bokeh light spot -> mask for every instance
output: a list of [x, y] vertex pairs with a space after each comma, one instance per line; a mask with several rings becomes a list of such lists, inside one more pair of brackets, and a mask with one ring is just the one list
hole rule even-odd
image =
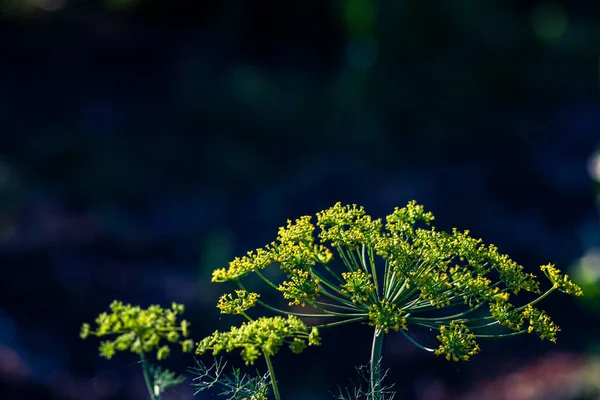
[[600, 299], [600, 247], [590, 247], [580, 259], [575, 262], [571, 270], [573, 281], [579, 285], [582, 289], [584, 294], [583, 301], [596, 308], [598, 307], [598, 299]]
[[560, 4], [553, 2], [542, 2], [532, 10], [531, 19], [532, 26], [534, 31], [538, 37], [549, 40], [559, 38], [565, 34], [567, 27], [567, 14]]
[[588, 172], [592, 179], [593, 179], [598, 182], [600, 182], [600, 150], [594, 153], [590, 158], [588, 162]]

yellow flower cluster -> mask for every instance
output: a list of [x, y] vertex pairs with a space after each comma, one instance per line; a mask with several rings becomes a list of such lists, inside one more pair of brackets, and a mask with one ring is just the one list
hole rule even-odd
[[341, 293], [349, 296], [353, 304], [367, 302], [372, 293], [375, 291], [375, 285], [372, 280], [372, 276], [370, 274], [366, 274], [362, 269], [357, 271], [349, 272], [343, 272], [341, 275], [345, 282], [340, 285]]
[[560, 329], [543, 310], [539, 310], [528, 304], [523, 311], [523, 319], [529, 322], [528, 331], [530, 333], [535, 331], [541, 339], [546, 339], [552, 342], [556, 342], [556, 335], [560, 330]]
[[583, 294], [581, 288], [572, 282], [570, 280], [568, 275], [564, 275], [552, 264], [548, 264], [540, 267], [540, 268], [545, 274], [548, 278], [553, 284], [553, 286], [564, 293], [576, 296], [582, 296]]
[[313, 233], [315, 228], [311, 222], [312, 216], [304, 216], [294, 221], [290, 220], [287, 221], [287, 226], [279, 228], [277, 240], [283, 244], [287, 243], [298, 244], [302, 243], [310, 246], [314, 241]]
[[329, 263], [333, 257], [331, 250], [325, 246], [314, 244], [314, 227], [310, 222], [310, 217], [306, 216], [298, 219], [294, 222], [288, 220], [287, 227], [281, 227], [278, 234], [277, 241], [257, 250], [248, 252], [246, 256], [236, 258], [229, 264], [229, 268], [220, 268], [213, 271], [212, 282], [236, 281], [250, 273], [259, 271], [274, 263], [278, 263], [282, 271], [292, 274], [299, 269], [307, 270], [316, 265]]
[[492, 281], [484, 276], [475, 274], [467, 269], [463, 269], [457, 266], [450, 269], [454, 286], [463, 291], [463, 299], [466, 304], [472, 307], [483, 299], [489, 300], [500, 290], [496, 287], [490, 288]]
[[299, 269], [290, 270], [289, 280], [283, 282], [277, 289], [282, 293], [284, 298], [293, 300], [289, 304], [289, 306], [298, 305], [305, 306], [307, 302], [313, 302], [318, 296], [320, 292], [319, 280], [313, 277], [309, 271]]
[[370, 245], [379, 239], [382, 223], [380, 219], [374, 220], [366, 213], [363, 207], [351, 206], [342, 206], [339, 201], [332, 207], [317, 214], [318, 220], [318, 226], [322, 230], [319, 237], [323, 243], [329, 242], [334, 247], [344, 246], [349, 249], [355, 249], [362, 245]]
[[229, 265], [228, 269], [223, 268], [213, 271], [212, 278], [212, 282], [222, 282], [232, 280], [236, 280], [252, 272], [262, 270], [275, 261], [273, 254], [272, 247], [268, 246], [266, 249], [260, 248], [255, 251], [249, 251], [246, 256], [241, 257], [236, 257]]
[[99, 337], [110, 336], [117, 336], [114, 340], [101, 342], [99, 350], [101, 356], [110, 359], [116, 352], [129, 350], [137, 354], [147, 353], [157, 349], [157, 359], [161, 360], [169, 356], [170, 350], [168, 345], [160, 346], [162, 340], [172, 343], [179, 343], [185, 353], [192, 350], [193, 342], [189, 339], [183, 339], [189, 335], [189, 324], [185, 319], [177, 324], [177, 317], [184, 312], [184, 306], [173, 302], [170, 309], [165, 309], [155, 304], [146, 309], [142, 309], [138, 306], [125, 305], [121, 302], [115, 301], [110, 305], [111, 313], [102, 313], [96, 318], [97, 330], [92, 330], [90, 325], [86, 323], [82, 325], [80, 337], [84, 339], [91, 335]]
[[247, 365], [252, 365], [260, 355], [272, 356], [276, 354], [284, 343], [288, 343], [291, 350], [297, 353], [302, 351], [307, 345], [320, 345], [320, 338], [317, 328], [310, 328], [298, 318], [290, 315], [286, 318], [280, 317], [264, 317], [244, 323], [239, 327], [233, 327], [227, 332], [215, 332], [198, 343], [196, 353], [200, 355], [211, 350], [214, 356], [223, 351], [230, 352], [240, 348], [242, 357]]
[[404, 312], [393, 303], [391, 303], [385, 300], [381, 300], [380, 302], [373, 303], [368, 308], [369, 325], [374, 326], [383, 332], [388, 333], [390, 329], [397, 331], [401, 329], [406, 330], [408, 329], [407, 322]]
[[560, 329], [543, 310], [536, 309], [530, 304], [523, 307], [517, 308], [503, 299], [496, 301], [490, 303], [490, 313], [500, 324], [514, 331], [520, 331], [523, 326], [527, 326], [527, 333], [536, 332], [541, 339], [546, 339], [556, 343], [556, 336]]
[[440, 333], [437, 337], [441, 344], [435, 351], [435, 355], [444, 355], [449, 362], [451, 360], [456, 362], [461, 361], [468, 361], [470, 357], [478, 353], [480, 349], [475, 339], [475, 335], [463, 324], [451, 322], [449, 326], [442, 326], [440, 329]]
[[[442, 345], [437, 351], [445, 354], [451, 359], [465, 359], [479, 351], [469, 330], [476, 330], [495, 322], [516, 331], [536, 331], [541, 338], [554, 340], [558, 329], [544, 312], [525, 306], [517, 308], [508, 303], [509, 293], [516, 294], [523, 291], [540, 294], [540, 285], [535, 276], [505, 254], [501, 254], [494, 245], [484, 245], [482, 240], [471, 236], [469, 231], [439, 232], [432, 225], [434, 215], [412, 200], [404, 207], [395, 209], [385, 220], [373, 219], [361, 206], [337, 204], [316, 214], [316, 229], [310, 216], [303, 216], [279, 228], [276, 241], [231, 262], [228, 268], [217, 269], [213, 274], [213, 282], [236, 281], [252, 272], [258, 272], [271, 264], [278, 264], [285, 277], [281, 283], [273, 283], [260, 274], [261, 278], [280, 291], [290, 306], [309, 304], [323, 313], [339, 317], [350, 316], [352, 321], [365, 320], [382, 331], [405, 329], [412, 323], [441, 330]], [[582, 294], [580, 288], [550, 264], [540, 267], [556, 289], [578, 296]], [[440, 314], [445, 307], [468, 306], [467, 310], [474, 310], [488, 304], [490, 315], [483, 317], [484, 322], [475, 323], [468, 316], [469, 311], [463, 311], [455, 321]], [[328, 266], [333, 257], [331, 249], [335, 250], [345, 271], [339, 273]], [[320, 296], [330, 299], [329, 303], [320, 302]], [[300, 349], [302, 345], [298, 341], [293, 347]], [[424, 314], [433, 311], [435, 316]], [[446, 326], [449, 321], [457, 323]]]
[[386, 217], [386, 229], [392, 233], [401, 235], [406, 237], [411, 235], [415, 229], [415, 225], [420, 222], [424, 223], [425, 225], [429, 225], [434, 219], [432, 212], [425, 212], [423, 206], [418, 204], [413, 200], [408, 203], [406, 207], [400, 208], [396, 207], [393, 213]]
[[221, 296], [217, 304], [217, 308], [224, 314], [242, 314], [248, 309], [255, 306], [257, 300], [260, 295], [256, 293], [249, 293], [244, 290], [235, 290], [236, 297], [234, 298], [231, 293]]
[[505, 254], [499, 254], [496, 247], [492, 245], [490, 245], [486, 253], [489, 263], [498, 271], [500, 278], [512, 292], [516, 294], [521, 290], [528, 291], [534, 293], [540, 293], [539, 284], [534, 274], [523, 272], [523, 266], [519, 265]]
[[499, 297], [494, 301], [489, 303], [490, 313], [494, 319], [498, 321], [499, 324], [515, 331], [520, 331], [523, 324], [523, 315], [517, 310], [515, 310], [514, 306], [508, 302], [508, 296], [504, 297]]

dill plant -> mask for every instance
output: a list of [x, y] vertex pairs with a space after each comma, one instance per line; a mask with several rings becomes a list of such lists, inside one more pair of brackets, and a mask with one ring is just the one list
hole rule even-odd
[[[360, 372], [367, 382], [367, 387], [339, 393], [339, 398], [391, 399], [395, 394], [382, 382], [385, 375], [380, 366], [385, 335], [393, 331], [398, 332], [420, 349], [453, 361], [467, 361], [480, 351], [479, 339], [508, 337], [535, 332], [540, 338], [554, 342], [560, 329], [542, 309], [536, 308], [536, 304], [556, 290], [580, 297], [582, 290], [550, 263], [539, 268], [549, 281], [551, 286], [542, 293], [537, 278], [496, 248], [470, 236], [469, 231], [440, 232], [432, 226], [433, 215], [412, 200], [404, 208], [396, 208], [385, 220], [373, 219], [361, 206], [337, 204], [316, 214], [316, 224], [309, 215], [301, 217], [280, 228], [275, 241], [230, 262], [227, 268], [218, 268], [212, 272], [212, 282], [234, 282], [238, 288], [218, 299], [217, 306], [223, 314], [241, 315], [246, 321], [225, 332], [217, 331], [196, 343], [196, 354], [238, 351], [247, 365], [252, 365], [262, 356], [269, 372], [250, 379], [235, 369], [229, 378], [223, 373], [224, 365], [218, 361], [210, 368], [199, 362], [192, 371], [198, 392], [220, 384], [227, 399], [266, 400], [270, 383], [275, 399], [282, 400], [271, 359], [285, 345], [294, 353], [300, 353], [308, 346], [321, 345], [319, 330], [354, 323], [368, 323], [373, 329], [368, 373]], [[184, 351], [190, 350], [191, 342], [186, 339], [188, 325], [184, 320], [178, 328], [174, 320], [182, 306], [174, 305], [170, 312], [151, 307], [150, 317], [138, 317], [144, 311], [117, 303], [112, 315], [101, 314], [97, 321], [100, 327], [95, 332], [84, 323], [81, 336], [119, 334], [114, 342], [103, 342], [99, 352], [108, 359], [117, 350], [130, 350], [140, 355], [145, 369], [144, 354], [158, 348], [158, 358], [169, 353], [158, 346], [160, 339], [181, 343]], [[260, 294], [248, 290], [243, 279], [252, 274], [257, 276], [286, 300], [290, 308], [282, 309], [261, 301]], [[413, 327], [422, 327], [437, 331], [437, 347], [419, 343], [409, 334]], [[269, 311], [270, 316], [250, 317], [248, 310], [258, 305]], [[160, 392], [153, 389], [150, 373], [143, 370], [152, 399], [158, 400]], [[270, 278], [266, 268], [278, 268], [280, 279]], [[517, 301], [519, 292], [531, 292], [530, 301]], [[301, 318], [321, 319], [323, 323], [308, 325]], [[307, 312], [297, 313], [292, 306], [306, 307]], [[496, 326], [503, 328], [502, 333], [489, 329]]]
[[129, 351], [139, 356], [145, 383], [151, 399], [160, 400], [160, 395], [168, 389], [183, 382], [183, 377], [177, 375], [170, 371], [151, 364], [146, 357], [148, 353], [155, 351], [157, 360], [164, 360], [170, 355], [170, 344], [176, 343], [180, 345], [183, 352], [190, 352], [193, 348], [193, 341], [186, 338], [189, 334], [189, 323], [185, 320], [178, 321], [178, 316], [184, 312], [184, 306], [173, 302], [170, 308], [163, 308], [158, 305], [152, 305], [148, 309], [144, 309], [117, 301], [113, 301], [110, 305], [110, 313], [103, 312], [95, 320], [97, 327], [94, 331], [89, 323], [84, 323], [81, 328], [80, 336], [83, 340], [90, 336], [114, 338], [110, 340], [104, 340], [100, 343], [99, 352], [102, 357], [110, 359], [119, 351]]
[[[222, 296], [217, 305], [222, 313], [243, 315], [247, 322], [226, 332], [216, 332], [197, 343], [196, 354], [239, 350], [246, 364], [252, 364], [261, 354], [266, 360], [275, 397], [281, 399], [270, 359], [284, 343], [288, 343], [293, 352], [298, 353], [308, 345], [320, 344], [318, 330], [353, 323], [367, 323], [374, 328], [371, 347], [369, 386], [367, 392], [369, 399], [383, 399], [384, 393], [379, 365], [384, 337], [391, 331], [398, 331], [419, 348], [452, 361], [467, 361], [481, 350], [477, 339], [506, 337], [535, 332], [540, 338], [555, 342], [559, 328], [543, 310], [533, 306], [556, 290], [576, 296], [582, 295], [581, 289], [551, 264], [541, 266], [540, 270], [549, 280], [552, 286], [542, 293], [536, 277], [496, 248], [470, 236], [469, 231], [439, 232], [431, 224], [435, 217], [414, 201], [401, 208], [396, 208], [384, 221], [370, 217], [361, 206], [337, 204], [316, 214], [316, 224], [311, 223], [313, 217], [303, 216], [280, 228], [276, 241], [232, 260], [227, 268], [216, 269], [212, 275], [212, 282], [235, 282], [240, 288], [233, 293]], [[260, 300], [260, 294], [247, 291], [242, 278], [254, 273], [274, 290], [280, 292], [290, 306], [309, 306], [312, 312], [300, 313], [275, 307]], [[418, 342], [409, 335], [410, 328], [419, 326], [437, 331], [438, 347], [428, 347]], [[252, 319], [245, 311], [257, 304], [281, 316]], [[284, 280], [275, 282], [262, 272], [269, 266], [276, 266], [283, 272]], [[514, 301], [520, 291], [537, 294], [537, 298], [518, 306]], [[298, 319], [305, 317], [337, 320], [309, 327]], [[507, 328], [505, 333], [489, 333], [489, 328], [497, 325]]]

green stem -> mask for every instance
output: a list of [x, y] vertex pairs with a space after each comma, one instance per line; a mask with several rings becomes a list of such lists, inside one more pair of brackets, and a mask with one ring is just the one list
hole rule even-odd
[[423, 346], [417, 342], [409, 335], [403, 330], [400, 330], [401, 333], [412, 343], [419, 348], [426, 351], [430, 352], [434, 352], [435, 350], [431, 348], [426, 348], [428, 347]]
[[277, 383], [275, 376], [273, 367], [271, 362], [270, 357], [265, 354], [264, 356], [267, 364], [271, 380], [271, 384], [273, 389], [276, 400], [281, 400]]
[[253, 319], [244, 312], [241, 312], [241, 315], [249, 321], [253, 321]]
[[160, 400], [160, 395], [154, 391], [154, 385], [152, 384], [152, 380], [150, 376], [150, 371], [148, 367], [148, 364], [143, 351], [140, 352], [140, 357], [142, 368], [143, 375], [146, 386], [152, 400]]
[[416, 321], [430, 321], [434, 320], [436, 321], [447, 320], [451, 320], [461, 318], [477, 310], [488, 303], [482, 301], [482, 302], [473, 307], [472, 307], [467, 310], [463, 312], [447, 316], [441, 317], [430, 318], [426, 317], [412, 317], [409, 319]]
[[[376, 301], [380, 301], [381, 300], [379, 282], [377, 274], [377, 270], [374, 257], [373, 250], [371, 246], [368, 246], [368, 259], [374, 285], [375, 285], [375, 289]], [[365, 245], [363, 245], [363, 258], [365, 257], [364, 255], [365, 249]]]
[[314, 269], [310, 269], [312, 270], [310, 271], [313, 276], [314, 277], [318, 279], [320, 283], [328, 287], [332, 290], [339, 293], [340, 289], [333, 283], [328, 280]]
[[353, 266], [353, 265], [342, 248], [341, 247], [337, 247], [337, 250], [341, 260], [348, 270], [351, 272], [355, 271], [355, 269]]
[[384, 297], [391, 302], [394, 302], [403, 292], [404, 294], [405, 289], [410, 282], [408, 278], [404, 278], [396, 279], [397, 277], [394, 271], [392, 271], [392, 276], [393, 280], [391, 282], [388, 287], [388, 292]]
[[[491, 326], [498, 325], [500, 322], [496, 320], [497, 321], [495, 321], [488, 323], [475, 326], [468, 326], [469, 330], [473, 331], [477, 329], [479, 329], [486, 328]], [[470, 321], [465, 321], [468, 322]]]
[[321, 294], [332, 299], [333, 300], [341, 304], [343, 304], [351, 308], [357, 308], [356, 305], [349, 301], [341, 297], [339, 297], [331, 293], [325, 289], [326, 288], [321, 287]]
[[[361, 269], [366, 269], [366, 266], [363, 267], [363, 266], [359, 259], [355, 254], [355, 252], [348, 249], [346, 252], [350, 261], [354, 267], [354, 271], [357, 271]], [[357, 248], [356, 253], [360, 254], [360, 253]]]
[[367, 314], [361, 313], [339, 313], [321, 308], [322, 307], [312, 306], [316, 309], [323, 312], [323, 314], [302, 313], [298, 313], [290, 311], [280, 309], [272, 306], [260, 300], [256, 300], [258, 304], [265, 308], [278, 313], [286, 315], [292, 315], [300, 317], [317, 318], [345, 317], [362, 316]]
[[383, 298], [388, 299], [389, 293], [389, 289], [392, 285], [395, 279], [395, 275], [391, 269], [389, 265], [389, 262], [386, 258], [384, 265], [383, 286]]
[[352, 311], [358, 311], [361, 309], [357, 306], [353, 307], [349, 307], [337, 304], [329, 303], [315, 300], [313, 303], [324, 307], [329, 307]]
[[475, 337], [482, 338], [500, 338], [516, 336], [527, 333], [527, 329], [525, 329], [518, 331], [504, 334], [492, 335], [482, 335], [476, 334]]
[[357, 248], [356, 252], [360, 261], [360, 263], [364, 271], [365, 271], [368, 275], [369, 271], [368, 267], [366, 263], [366, 258], [365, 253], [366, 245], [364, 244], [362, 244], [360, 252]]
[[[320, 310], [329, 313], [327, 314], [309, 314], [297, 313], [289, 311], [279, 309], [269, 305], [261, 300], [257, 300], [258, 304], [272, 311], [283, 314], [289, 315], [293, 315], [303, 317], [318, 317], [339, 316], [344, 317], [349, 315], [345, 314], [336, 313], [331, 311], [318, 308]], [[336, 297], [330, 294], [323, 289], [322, 290], [324, 295], [326, 295], [340, 302], [344, 302], [345, 300]], [[240, 289], [246, 290], [243, 284], [238, 280], [237, 283]], [[348, 309], [353, 310], [357, 310], [356, 306]], [[346, 303], [352, 305], [352, 303], [346, 302]]]
[[335, 322], [317, 325], [315, 326], [318, 328], [324, 328], [342, 325], [345, 324], [356, 322], [366, 319], [366, 315], [362, 317], [358, 317]]
[[537, 298], [530, 302], [520, 307], [516, 308], [516, 311], [520, 311], [531, 305], [532, 306], [544, 299], [546, 297], [556, 289], [557, 288], [553, 286], [544, 293]]
[[323, 266], [326, 271], [335, 279], [339, 282], [342, 283], [344, 282], [342, 278], [340, 278], [338, 274], [334, 273], [329, 267], [328, 265], [322, 262], [319, 262], [319, 264]]
[[384, 333], [383, 331], [376, 327], [374, 332], [370, 365], [370, 377], [371, 399], [368, 400], [383, 400], [381, 389], [381, 363]]
[[[439, 330], [442, 323], [438, 323], [439, 325], [436, 324], [436, 322], [429, 323], [421, 322], [417, 322], [411, 321], [411, 325], [414, 325], [423, 327], [431, 329]], [[408, 319], [407, 322], [408, 324]]]
[[255, 272], [263, 281], [276, 290], [278, 290], [278, 287], [261, 273], [259, 272], [261, 271], [256, 270]]

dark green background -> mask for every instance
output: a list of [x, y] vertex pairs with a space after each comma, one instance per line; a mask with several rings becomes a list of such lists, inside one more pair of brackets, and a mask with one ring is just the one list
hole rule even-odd
[[[338, 201], [363, 204], [373, 216], [382, 217], [413, 198], [435, 213], [439, 229], [463, 228], [495, 245], [532, 271], [550, 261], [565, 271], [600, 240], [593, 182], [587, 166], [600, 140], [599, 74], [600, 40], [600, 3], [580, 0], [570, 2], [426, 0], [253, 1], [83, 0], [2, 0], [0, 18], [0, 360], [0, 384], [9, 399], [143, 399], [143, 384], [135, 356], [123, 354], [108, 362], [97, 357], [95, 340], [80, 341], [77, 335], [82, 321], [90, 321], [114, 299], [140, 304], [183, 302], [196, 339], [237, 321], [219, 317], [213, 304], [229, 286], [210, 285], [210, 271], [249, 250], [271, 242], [286, 219], [316, 212]], [[414, 348], [398, 334], [386, 339], [384, 352], [401, 399], [428, 399], [427, 390], [439, 390], [443, 399], [474, 389], [473, 381], [507, 374], [547, 353], [562, 351], [585, 353], [597, 339], [597, 311], [558, 294], [543, 305], [562, 328], [557, 346], [531, 336], [481, 343], [483, 350], [470, 364], [451, 364]], [[286, 398], [323, 398], [353, 377], [353, 366], [368, 362], [371, 330], [364, 326], [323, 332], [324, 346], [293, 358], [285, 352], [275, 361]], [[182, 372], [193, 361], [188, 357], [173, 358], [172, 364]], [[189, 388], [181, 387], [170, 398], [188, 398]], [[422, 341], [435, 346], [435, 335], [421, 332]]]

